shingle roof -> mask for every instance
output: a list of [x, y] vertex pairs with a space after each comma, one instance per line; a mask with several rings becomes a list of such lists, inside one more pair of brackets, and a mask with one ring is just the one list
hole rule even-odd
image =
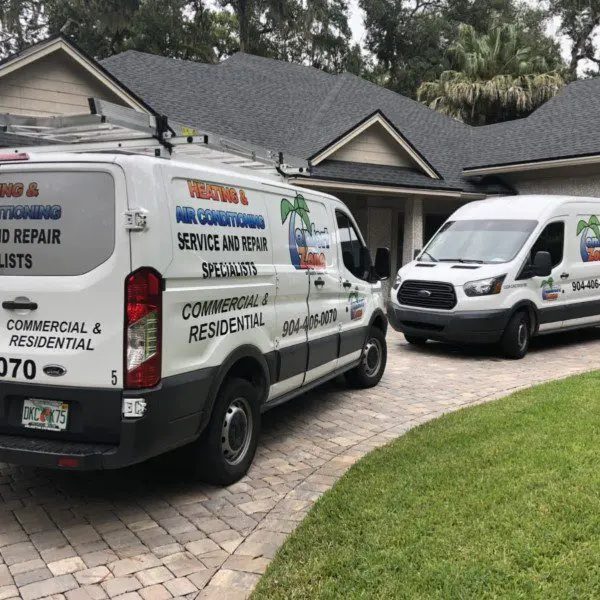
[[581, 156], [600, 153], [600, 134], [596, 124], [600, 123], [600, 78], [576, 81], [568, 85], [555, 97], [543, 105], [527, 118], [483, 127], [472, 128], [471, 155], [465, 159], [465, 168], [474, 168]]
[[[470, 135], [469, 127], [446, 117], [408, 98], [349, 74], [331, 75], [314, 68], [239, 53], [217, 65], [183, 61], [132, 51], [128, 51], [102, 61], [102, 66], [155, 109], [171, 118], [213, 133], [230, 136], [308, 159], [349, 131], [378, 109], [441, 175], [446, 189], [474, 191], [476, 186], [462, 177], [463, 157]], [[382, 183], [398, 185], [401, 179], [408, 185], [414, 185], [414, 173], [405, 172], [403, 180], [399, 172], [379, 170], [378, 177]], [[440, 188], [440, 180], [424, 177], [419, 180], [420, 187]]]
[[462, 182], [462, 185], [454, 187], [445, 180], [433, 180], [424, 173], [411, 168], [331, 160], [326, 160], [313, 167], [311, 178], [335, 181], [349, 181], [372, 185], [384, 185], [401, 187], [437, 189], [441, 191], [456, 191], [477, 192], [485, 189], [487, 193], [495, 194], [510, 193], [512, 190], [497, 180], [489, 179], [481, 183], [470, 181]]

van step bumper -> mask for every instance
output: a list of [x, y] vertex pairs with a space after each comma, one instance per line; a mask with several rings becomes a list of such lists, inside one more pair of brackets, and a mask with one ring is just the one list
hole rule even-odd
[[[211, 367], [166, 378], [155, 388], [136, 391], [105, 390], [38, 385], [0, 381], [0, 462], [57, 469], [86, 470], [114, 469], [129, 466], [194, 441], [201, 433], [202, 416], [207, 407], [210, 386], [216, 369]], [[66, 401], [72, 411], [67, 428], [64, 432], [39, 432], [25, 429], [21, 424], [21, 416], [24, 399], [32, 397]], [[122, 418], [121, 411], [123, 397], [144, 399], [148, 405], [145, 415], [134, 419]], [[98, 423], [107, 424], [103, 430], [99, 428]]]
[[58, 460], [69, 459], [70, 467], [62, 467], [77, 470], [93, 470], [102, 469], [105, 457], [116, 454], [118, 447], [114, 445], [79, 443], [9, 435], [0, 435], [0, 453], [2, 460], [8, 463], [14, 463], [25, 466], [33, 466], [45, 468], [62, 468]]
[[388, 319], [394, 329], [405, 334], [444, 342], [486, 344], [499, 342], [511, 315], [510, 309], [456, 312], [447, 314], [406, 308], [388, 303]]

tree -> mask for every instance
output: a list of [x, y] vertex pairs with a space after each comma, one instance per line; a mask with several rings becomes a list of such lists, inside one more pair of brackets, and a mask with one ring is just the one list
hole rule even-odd
[[418, 99], [425, 102], [432, 108], [470, 124], [488, 124], [525, 116], [557, 93], [565, 83], [564, 75], [557, 70], [550, 70], [544, 57], [534, 54], [530, 48], [522, 45], [523, 32], [513, 25], [494, 26], [488, 34], [478, 34], [472, 26], [462, 25], [459, 31], [459, 39], [448, 49], [448, 58], [455, 70], [444, 71], [436, 81], [422, 83], [418, 91]]
[[545, 35], [543, 27], [547, 17], [546, 13], [519, 0], [359, 0], [359, 4], [365, 12], [366, 46], [387, 72], [387, 86], [409, 97], [415, 97], [417, 89], [421, 82], [435, 80], [446, 70], [450, 68], [447, 51], [453, 40], [457, 39], [460, 23], [470, 25], [479, 33], [487, 32], [494, 23], [511, 22], [518, 24], [529, 37], [531, 47], [536, 49], [536, 53], [551, 56], [551, 63], [560, 55], [557, 45]]
[[206, 9], [200, 0], [46, 0], [46, 9], [49, 33], [65, 31], [76, 43], [95, 58], [100, 59], [130, 49], [179, 58], [216, 62], [218, 53], [228, 44], [225, 40], [215, 38], [216, 33], [226, 35], [226, 19], [220, 20], [220, 15]]
[[349, 64], [356, 64], [356, 49], [350, 47], [351, 32], [348, 22], [348, 0], [220, 0], [221, 6], [234, 12], [239, 24], [239, 45], [240, 51], [283, 60], [296, 62], [317, 67], [332, 72], [338, 72], [345, 69], [348, 53], [353, 52]]
[[40, 39], [44, 34], [44, 21], [43, 4], [41, 0], [0, 0], [0, 58], [17, 52]]
[[569, 68], [572, 79], [577, 78], [577, 71], [581, 61], [591, 61], [596, 68], [592, 71], [588, 69], [588, 74], [597, 74], [600, 61], [598, 54], [598, 46], [596, 38], [600, 24], [600, 0], [550, 0], [550, 13], [560, 19], [559, 33], [568, 37], [571, 43]]

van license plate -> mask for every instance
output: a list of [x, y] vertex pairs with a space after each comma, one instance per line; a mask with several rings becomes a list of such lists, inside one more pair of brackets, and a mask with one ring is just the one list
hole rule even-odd
[[23, 404], [22, 421], [24, 428], [54, 431], [63, 431], [67, 428], [68, 414], [68, 404], [63, 402], [39, 399], [25, 399]]

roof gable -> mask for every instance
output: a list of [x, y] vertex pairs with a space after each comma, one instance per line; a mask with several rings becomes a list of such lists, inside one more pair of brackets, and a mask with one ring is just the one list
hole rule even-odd
[[[31, 69], [36, 63], [63, 62], [72, 62], [85, 72], [88, 82], [93, 78], [95, 87], [105, 89], [112, 100], [117, 100], [127, 106], [145, 112], [152, 112], [145, 102], [139, 99], [117, 80], [96, 61], [88, 56], [71, 42], [62, 36], [53, 36], [5, 59], [0, 64], [0, 87], [5, 80], [14, 79], [16, 74], [26, 69]], [[56, 57], [61, 57], [57, 62]]]
[[436, 171], [400, 133], [380, 111], [376, 111], [352, 129], [311, 157], [312, 164], [317, 165], [326, 159], [350, 162], [359, 162], [399, 167], [415, 168], [425, 173], [430, 177], [436, 179], [441, 178]]

